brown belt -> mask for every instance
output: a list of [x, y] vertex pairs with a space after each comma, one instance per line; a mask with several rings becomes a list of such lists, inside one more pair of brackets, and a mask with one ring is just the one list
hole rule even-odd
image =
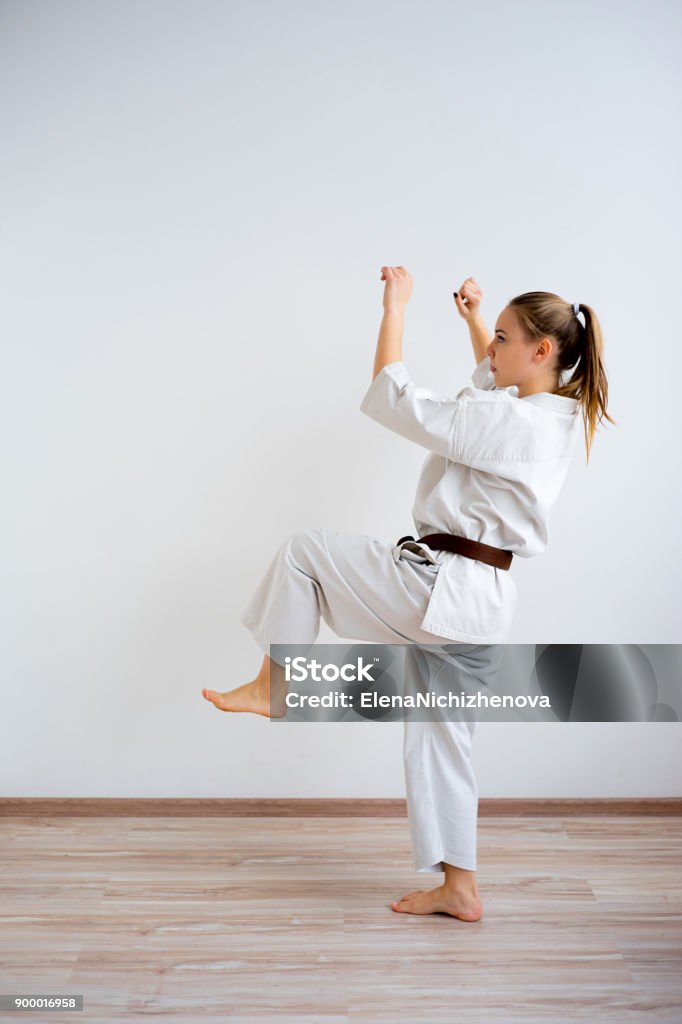
[[457, 535], [442, 533], [432, 533], [424, 536], [415, 541], [415, 538], [409, 535], [400, 538], [397, 543], [401, 544], [405, 541], [422, 542], [427, 544], [432, 548], [445, 550], [487, 563], [500, 569], [506, 570], [510, 568], [513, 556], [511, 552]]

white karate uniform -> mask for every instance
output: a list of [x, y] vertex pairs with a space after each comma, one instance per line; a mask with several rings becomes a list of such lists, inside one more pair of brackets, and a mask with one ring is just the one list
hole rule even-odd
[[[527, 557], [539, 554], [548, 546], [548, 513], [563, 484], [579, 433], [578, 400], [545, 392], [518, 398], [518, 387], [496, 388], [488, 355], [476, 367], [470, 384], [450, 399], [414, 385], [403, 362], [388, 363], [373, 380], [359, 408], [384, 426], [430, 450], [422, 468], [412, 513], [418, 536], [433, 532], [453, 533]], [[422, 628], [457, 641], [483, 644], [504, 643], [516, 608], [517, 593], [511, 570], [503, 570], [457, 553], [435, 550], [429, 553], [439, 569]]]
[[[518, 398], [516, 387], [496, 388], [487, 355], [476, 367], [470, 384], [450, 398], [414, 385], [402, 360], [384, 366], [372, 381], [359, 408], [377, 422], [429, 450], [419, 478], [413, 512], [417, 537], [430, 532], [454, 533], [528, 557], [542, 552], [548, 541], [548, 509], [562, 486], [578, 434], [578, 400], [546, 393]], [[516, 590], [510, 572], [466, 557], [410, 542], [396, 543], [321, 527], [295, 532], [281, 544], [240, 618], [266, 655], [278, 644], [313, 645], [319, 632], [320, 614], [338, 637], [377, 643], [441, 645], [457, 641], [462, 646], [462, 658], [487, 655], [485, 645], [504, 644], [516, 605]], [[409, 820], [416, 871], [441, 871], [443, 862], [476, 871], [476, 827], [478, 792], [470, 756], [476, 722], [404, 720], [404, 762]]]

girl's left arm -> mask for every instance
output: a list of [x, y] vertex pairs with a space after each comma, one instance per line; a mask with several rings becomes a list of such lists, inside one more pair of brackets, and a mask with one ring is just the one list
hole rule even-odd
[[402, 350], [404, 319], [404, 309], [400, 307], [385, 310], [381, 324], [374, 363], [373, 374], [373, 380], [384, 366], [403, 359]]
[[384, 313], [378, 339], [373, 374], [373, 380], [385, 365], [396, 362], [402, 362], [402, 348], [404, 309], [411, 296], [413, 284], [411, 274], [401, 265], [396, 267], [386, 266], [381, 267], [381, 279], [385, 281], [383, 301]]

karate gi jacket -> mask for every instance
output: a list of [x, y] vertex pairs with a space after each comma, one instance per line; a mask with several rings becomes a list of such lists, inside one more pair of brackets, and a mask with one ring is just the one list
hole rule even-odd
[[[476, 365], [469, 384], [449, 398], [414, 384], [402, 360], [385, 365], [370, 384], [359, 409], [385, 427], [429, 450], [421, 471], [412, 512], [417, 537], [434, 532], [453, 533], [507, 550], [519, 557], [537, 556], [548, 547], [550, 508], [561, 491], [580, 432], [579, 400], [544, 392], [518, 398], [518, 387], [496, 388], [488, 355]], [[421, 628], [449, 639], [470, 644], [505, 643], [516, 608], [517, 592], [511, 570], [503, 570], [466, 556], [421, 546], [424, 557], [438, 567], [434, 587]], [[396, 560], [402, 556], [403, 546], [397, 544], [392, 553]]]

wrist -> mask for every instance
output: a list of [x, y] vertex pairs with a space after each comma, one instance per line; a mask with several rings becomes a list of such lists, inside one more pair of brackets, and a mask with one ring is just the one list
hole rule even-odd
[[392, 305], [384, 308], [383, 313], [384, 318], [390, 317], [391, 318], [402, 318], [404, 314], [404, 305]]

